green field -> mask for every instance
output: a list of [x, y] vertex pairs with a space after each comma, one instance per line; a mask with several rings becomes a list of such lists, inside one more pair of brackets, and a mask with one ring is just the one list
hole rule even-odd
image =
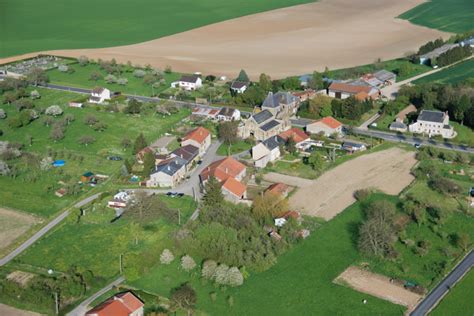
[[[244, 140], [238, 140], [238, 141], [230, 146], [230, 155], [232, 155], [244, 152], [249, 150], [252, 148], [252, 144], [247, 142]], [[217, 149], [217, 154], [223, 156], [227, 156], [229, 153], [229, 147], [227, 144], [223, 144]]]
[[242, 16], [274, 9], [311, 2], [315, 0], [230, 0], [226, 1], [214, 0], [203, 0], [199, 1], [185, 0], [170, 1], [164, 0], [144, 0], [130, 1], [120, 0], [116, 1], [110, 0], [71, 0], [66, 2], [58, 0], [0, 0], [0, 6], [2, 29], [0, 33], [0, 57], [44, 50], [74, 48], [92, 48], [116, 46], [142, 42], [185, 31], [206, 25]]
[[[184, 110], [174, 115], [165, 117], [145, 114], [136, 116], [99, 111], [92, 107], [81, 109], [70, 108], [66, 106], [67, 102], [78, 97], [78, 94], [42, 89], [37, 89], [43, 97], [34, 101], [35, 109], [41, 109], [53, 104], [60, 105], [64, 110], [64, 115], [53, 120], [58, 121], [67, 114], [73, 114], [76, 119], [67, 126], [64, 139], [56, 142], [51, 141], [49, 137], [51, 126], [45, 126], [42, 121], [45, 115], [28, 125], [20, 128], [9, 128], [7, 120], [0, 120], [0, 128], [4, 133], [0, 140], [26, 144], [27, 135], [32, 136], [32, 146], [25, 146], [24, 150], [44, 155], [50, 150], [57, 152], [56, 159], [65, 159], [67, 164], [63, 167], [41, 172], [35, 181], [28, 180], [29, 173], [23, 172], [19, 164], [19, 175], [15, 180], [8, 177], [0, 177], [0, 205], [21, 210], [43, 216], [50, 216], [79, 197], [69, 195], [59, 198], [54, 195], [54, 191], [62, 186], [57, 182], [66, 179], [72, 181], [87, 171], [109, 175], [115, 174], [123, 163], [106, 160], [107, 155], [117, 155], [127, 158], [132, 158], [132, 149], [124, 151], [120, 144], [123, 137], [127, 136], [133, 141], [141, 132], [149, 142], [159, 138], [163, 133], [172, 131], [174, 126], [190, 113]], [[101, 133], [84, 124], [84, 118], [88, 115], [94, 115], [99, 121], [107, 124], [107, 129]], [[19, 115], [12, 105], [0, 104], [7, 113], [9, 119]], [[87, 146], [79, 144], [78, 139], [86, 134], [95, 138], [95, 142]], [[82, 155], [83, 161], [74, 158]], [[53, 191], [46, 190], [50, 186], [54, 187]]]
[[436, 83], [445, 84], [449, 83], [453, 84], [464, 81], [469, 78], [474, 78], [474, 59], [470, 59], [470, 60], [459, 63], [451, 67], [442, 70], [438, 72], [424, 77], [414, 81], [415, 84], [424, 83]]
[[474, 290], [474, 270], [471, 270], [442, 300], [439, 304], [430, 314], [432, 316], [460, 315], [474, 315], [474, 301], [468, 298], [473, 296]]
[[[278, 258], [278, 263], [265, 272], [252, 274], [241, 287], [221, 290], [208, 283], [204, 283], [197, 277], [184, 272], [175, 264], [164, 267], [160, 265], [153, 268], [139, 280], [130, 283], [131, 285], [156, 294], [168, 296], [171, 289], [189, 280], [198, 293], [197, 309], [211, 315], [345, 315], [350, 311], [351, 315], [402, 315], [405, 308], [355, 291], [331, 282], [347, 267], [361, 259], [355, 246], [357, 228], [362, 219], [360, 204], [356, 203], [332, 220], [313, 232], [310, 237]], [[231, 295], [235, 304], [230, 308], [226, 300]], [[210, 292], [217, 292], [217, 298], [214, 303], [210, 298]], [[362, 299], [368, 299], [369, 303], [364, 305]]]
[[472, 0], [431, 0], [420, 5], [400, 15], [400, 18], [408, 20], [413, 23], [448, 32], [461, 33], [474, 29], [474, 8]]

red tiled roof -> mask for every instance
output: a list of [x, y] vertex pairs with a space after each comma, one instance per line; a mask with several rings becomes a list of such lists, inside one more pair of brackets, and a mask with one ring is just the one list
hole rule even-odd
[[223, 181], [230, 177], [234, 178], [238, 176], [242, 171], [246, 169], [245, 165], [244, 165], [232, 157], [228, 157], [221, 160], [212, 163], [206, 168], [201, 172], [200, 176], [202, 181], [206, 181], [210, 177], [215, 177], [219, 181]]
[[286, 194], [289, 188], [286, 184], [280, 183], [274, 183], [267, 188], [266, 192], [268, 192], [281, 195]]
[[206, 138], [210, 135], [210, 133], [206, 128], [202, 127], [199, 127], [191, 131], [185, 136], [184, 135], [183, 141], [190, 139], [194, 140], [200, 144], [202, 144]]
[[343, 125], [342, 124], [342, 123], [330, 116], [326, 117], [324, 117], [324, 118], [316, 122], [320, 122], [324, 124], [333, 129], [335, 129]]
[[364, 92], [368, 93], [373, 89], [369, 86], [357, 85], [353, 85], [345, 83], [339, 82], [334, 82], [329, 86], [329, 90], [339, 91], [341, 92], [345, 92], [349, 94], [356, 94], [360, 92]]
[[140, 308], [144, 305], [137, 297], [130, 292], [126, 292], [115, 296], [105, 301], [87, 312], [86, 315], [109, 316], [128, 316]]
[[299, 212], [295, 211], [287, 211], [285, 212], [279, 216], [280, 218], [289, 219], [290, 217], [294, 219], [298, 219], [302, 216], [301, 215]]
[[228, 177], [227, 180], [224, 181], [222, 185], [222, 187], [231, 192], [235, 195], [239, 197], [243, 196], [246, 190], [246, 186], [234, 178], [230, 177]]
[[279, 134], [280, 137], [286, 141], [290, 138], [292, 137], [296, 143], [299, 143], [308, 139], [309, 139], [309, 137], [305, 132], [298, 128], [292, 128]]

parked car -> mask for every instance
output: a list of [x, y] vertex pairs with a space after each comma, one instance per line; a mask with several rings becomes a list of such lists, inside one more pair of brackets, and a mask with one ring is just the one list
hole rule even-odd
[[176, 192], [167, 192], [166, 195], [170, 197], [174, 197], [173, 198], [177, 196], [179, 194]]
[[421, 144], [417, 143], [415, 143], [414, 146], [416, 149], [420, 149], [421, 148]]
[[113, 161], [121, 161], [123, 158], [119, 156], [108, 156], [107, 159]]
[[183, 197], [184, 195], [184, 193], [178, 193], [177, 196], [179, 197]]

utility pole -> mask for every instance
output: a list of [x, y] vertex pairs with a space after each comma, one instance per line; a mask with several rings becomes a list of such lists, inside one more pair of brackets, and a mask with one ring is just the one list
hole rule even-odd
[[119, 269], [121, 275], [123, 273], [122, 264], [122, 260], [123, 254], [120, 254], [119, 257]]
[[181, 216], [180, 209], [178, 209], [178, 221], [179, 227], [181, 224]]
[[54, 293], [55, 299], [55, 307], [56, 315], [60, 314], [59, 313], [59, 304], [58, 293], [56, 292]]

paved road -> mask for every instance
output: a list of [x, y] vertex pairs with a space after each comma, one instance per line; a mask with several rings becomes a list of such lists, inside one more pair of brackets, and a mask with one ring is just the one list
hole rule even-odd
[[70, 316], [83, 316], [87, 312], [88, 308], [89, 305], [95, 300], [110, 290], [115, 286], [117, 286], [122, 283], [125, 279], [121, 276], [100, 290], [77, 306], [77, 307], [70, 312], [65, 315]]
[[[220, 109], [221, 107], [209, 105], [205, 105], [192, 102], [188, 101], [182, 101], [170, 99], [164, 99], [157, 97], [152, 97], [136, 95], [128, 94], [122, 94], [130, 99], [136, 99], [143, 102], [155, 102], [164, 101], [171, 102], [180, 106], [190, 106], [203, 108]], [[51, 84], [46, 84], [41, 87], [57, 90], [66, 91], [77, 93], [86, 94], [91, 94], [91, 89], [77, 88], [63, 85]], [[241, 114], [246, 115], [250, 115], [253, 113], [240, 110]]]
[[[440, 284], [429, 293], [425, 298], [414, 310], [410, 315], [413, 316], [422, 316], [427, 315], [460, 279], [474, 266], [474, 250], [471, 250], [468, 256], [467, 256], [442, 280]], [[466, 293], [466, 299], [469, 299], [469, 295], [472, 295], [472, 293]]]
[[380, 114], [378, 113], [376, 113], [367, 120], [360, 125], [359, 128], [359, 129], [363, 129], [367, 130], [369, 125], [376, 121], [380, 116]]
[[[0, 267], [3, 266], [12, 260], [21, 253], [46, 234], [57, 225], [63, 221], [70, 213], [70, 210], [66, 210], [43, 227], [31, 237], [22, 244], [7, 255], [4, 258], [0, 259]], [[78, 208], [83, 206], [96, 199], [101, 193], [96, 193], [98, 194], [93, 195], [82, 200], [75, 204], [74, 207]]]
[[357, 128], [352, 128], [353, 133], [367, 136], [371, 136], [375, 138], [380, 138], [389, 141], [394, 142], [411, 144], [412, 145], [419, 144], [423, 146], [431, 146], [436, 147], [442, 149], [455, 151], [467, 153], [474, 153], [474, 148], [468, 147], [468, 146], [452, 144], [447, 142], [441, 142], [430, 139], [414, 136], [410, 136], [406, 135], [387, 132], [372, 130], [365, 130]]

